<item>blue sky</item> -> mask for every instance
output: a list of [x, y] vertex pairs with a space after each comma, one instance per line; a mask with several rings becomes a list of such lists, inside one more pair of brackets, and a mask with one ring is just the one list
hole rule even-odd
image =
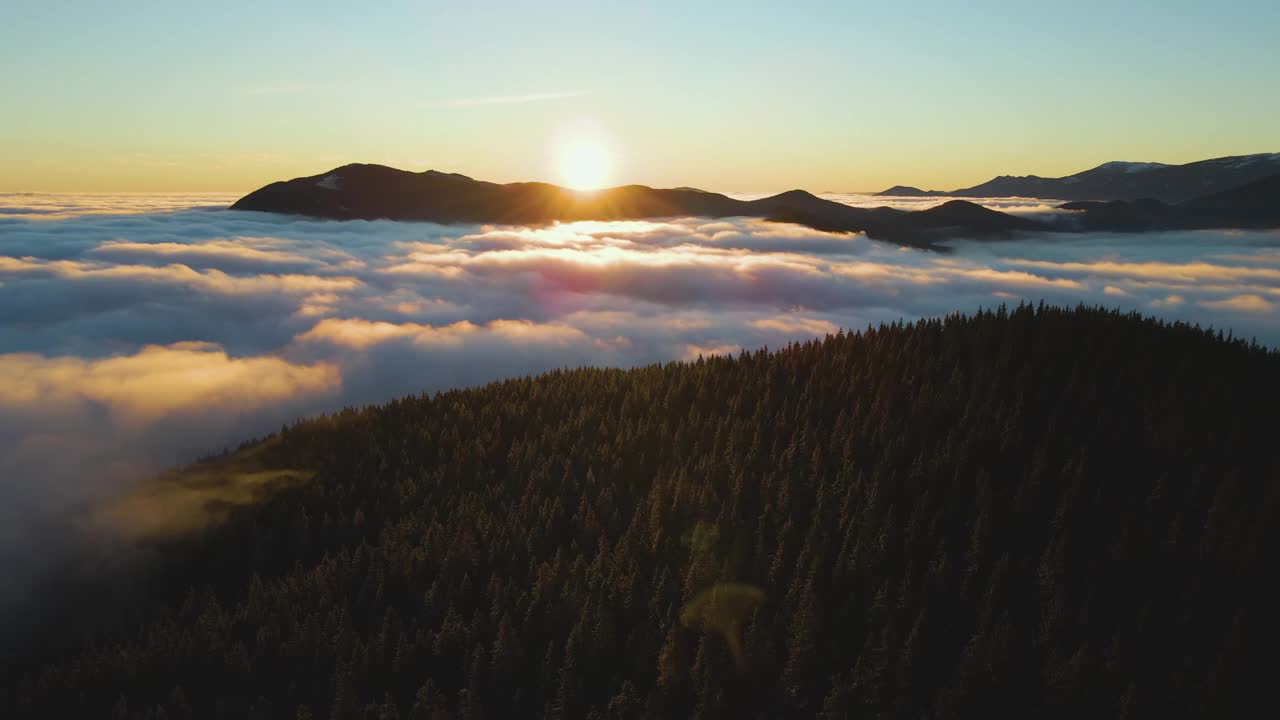
[[911, 3], [441, 2], [328, 3], [324, 2], [5, 2], [0, 2], [0, 97], [0, 190], [248, 190], [277, 178], [316, 173], [345, 162], [372, 161], [414, 169], [439, 168], [496, 180], [555, 179], [555, 138], [581, 129], [609, 139], [617, 182], [696, 185], [727, 191], [874, 190], [898, 183], [947, 188], [976, 183], [998, 173], [1060, 175], [1114, 159], [1184, 162], [1213, 156], [1280, 151], [1280, 51], [1280, 4], [1252, 2]]

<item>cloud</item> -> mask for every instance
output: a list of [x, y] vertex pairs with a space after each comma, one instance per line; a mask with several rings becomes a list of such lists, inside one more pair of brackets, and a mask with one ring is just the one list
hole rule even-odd
[[1178, 308], [1186, 303], [1186, 298], [1181, 295], [1172, 294], [1161, 298], [1156, 298], [1149, 303], [1149, 307], [1157, 309]]
[[[195, 342], [143, 347], [135, 352], [94, 359], [29, 353], [0, 353], [0, 527], [0, 569], [0, 618], [29, 601], [37, 583], [77, 553], [94, 552], [92, 566], [119, 559], [100, 556], [115, 538], [81, 536], [80, 513], [129, 491], [162, 468], [266, 432], [302, 413], [312, 412], [331, 403], [341, 390], [342, 374], [336, 365], [320, 362], [301, 363], [274, 356], [233, 357], [217, 345]], [[171, 492], [166, 509], [197, 502], [196, 495], [187, 494], [186, 501]], [[204, 512], [193, 505], [183, 510], [188, 514]], [[222, 503], [224, 498], [196, 494]]]
[[1226, 299], [1200, 302], [1202, 306], [1213, 309], [1255, 313], [1265, 313], [1273, 311], [1277, 307], [1275, 303], [1255, 294], [1241, 294]]
[[[536, 323], [525, 320], [493, 320], [480, 326], [465, 320], [438, 327], [425, 324], [328, 318], [296, 338], [301, 343], [326, 343], [333, 346], [354, 350], [365, 350], [384, 343], [405, 340], [420, 348], [460, 347], [464, 342], [498, 341], [509, 347], [534, 345], [561, 346], [586, 343], [588, 336], [577, 328], [561, 323]], [[593, 347], [613, 349], [617, 346], [629, 344], [626, 338], [599, 338]]]
[[[958, 199], [964, 200], [1009, 213], [1047, 215], [1069, 214], [1069, 211], [1061, 211], [1056, 208], [1064, 201], [1017, 197], [999, 198], [960, 198], [947, 196], [937, 197], [885, 196], [862, 193], [850, 193], [831, 192], [818, 194], [822, 198], [858, 207], [888, 207], [901, 210], [921, 210], [933, 207]], [[755, 199], [766, 196], [763, 194], [734, 195], [743, 199]]]
[[313, 85], [302, 83], [280, 82], [282, 83], [260, 83], [243, 86], [237, 89], [241, 94], [253, 97], [288, 96], [313, 95], [318, 94], [322, 91]]
[[1108, 260], [1101, 260], [1085, 262], [1060, 262], [1018, 258], [1009, 260], [1010, 264], [1067, 274], [1081, 274], [1114, 276], [1177, 283], [1197, 283], [1209, 280], [1233, 282], [1250, 281], [1260, 281], [1275, 284], [1280, 282], [1280, 268], [1257, 267], [1220, 264], [1198, 260], [1178, 263], [1159, 261], [1128, 262]]
[[268, 407], [302, 396], [333, 392], [341, 384], [338, 368], [328, 364], [297, 365], [276, 357], [230, 358], [222, 348], [209, 343], [188, 342], [165, 346], [147, 346], [134, 354], [91, 360], [74, 357], [49, 357], [26, 353], [0, 355], [0, 412], [21, 412], [34, 415], [75, 412], [87, 404], [105, 409], [113, 420], [132, 425], [152, 423], [176, 414], [194, 412], [243, 412]]
[[1254, 252], [1226, 253], [1212, 255], [1212, 259], [1241, 263], [1254, 263], [1275, 264], [1280, 265], [1280, 249], [1267, 249]]
[[105, 265], [65, 260], [43, 261], [25, 258], [0, 257], [0, 272], [46, 275], [73, 282], [119, 281], [131, 284], [148, 283], [180, 285], [191, 290], [232, 295], [280, 293], [290, 294], [352, 290], [361, 283], [353, 277], [325, 277], [295, 274], [277, 274], [234, 275], [215, 269], [197, 270], [187, 265], [176, 263], [162, 266], [136, 265]]
[[[0, 195], [0, 479], [0, 525], [11, 539], [28, 536], [39, 523], [117, 492], [160, 468], [263, 434], [300, 415], [567, 366], [600, 365], [627, 367], [801, 341], [852, 327], [1023, 301], [1096, 302], [1224, 328], [1273, 344], [1280, 340], [1280, 232], [1194, 232], [1029, 236], [992, 243], [952, 241], [946, 254], [902, 248], [869, 239], [748, 218], [668, 218], [651, 221], [562, 223], [540, 227], [317, 220], [211, 208], [209, 196], [95, 196]], [[841, 196], [852, 204], [885, 204], [882, 198]], [[988, 199], [992, 206], [1027, 204], [1019, 199]]]
[[546, 92], [489, 96], [456, 98], [444, 101], [440, 104], [447, 107], [466, 107], [499, 105], [522, 104], [575, 98], [589, 95], [590, 91], [578, 90], [574, 91]]
[[731, 356], [736, 354], [742, 350], [742, 346], [738, 344], [728, 343], [720, 343], [722, 344], [705, 345], [689, 344], [685, 346], [684, 350], [683, 359], [692, 359], [700, 357], [725, 356]]
[[91, 215], [137, 215], [141, 213], [167, 213], [190, 210], [194, 208], [217, 209], [225, 208], [235, 201], [239, 196], [226, 193], [165, 193], [147, 194], [125, 193], [0, 193], [0, 220], [60, 220]]
[[305, 342], [323, 341], [334, 345], [354, 349], [364, 349], [391, 340], [409, 338], [424, 344], [455, 341], [462, 336], [475, 330], [477, 326], [467, 321], [461, 321], [440, 328], [413, 323], [398, 324], [384, 321], [371, 321], [359, 319], [325, 319], [308, 331], [298, 336], [298, 340]]
[[783, 315], [775, 317], [761, 319], [753, 322], [753, 326], [759, 329], [790, 334], [795, 333], [814, 336], [823, 336], [839, 332], [840, 328], [835, 324], [825, 320], [794, 315]]
[[280, 243], [268, 239], [246, 238], [228, 238], [195, 243], [161, 242], [149, 243], [122, 241], [107, 241], [91, 251], [94, 257], [132, 261], [159, 259], [166, 262], [180, 261], [184, 264], [197, 267], [215, 267], [225, 270], [230, 268], [248, 268], [260, 266], [313, 266], [326, 264], [324, 260], [309, 257], [302, 253], [282, 248]]

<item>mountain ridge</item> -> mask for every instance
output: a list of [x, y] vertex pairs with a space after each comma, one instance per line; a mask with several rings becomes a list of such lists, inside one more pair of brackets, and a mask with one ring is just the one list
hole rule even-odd
[[[236, 201], [230, 209], [275, 212], [341, 220], [382, 219], [460, 223], [542, 224], [557, 221], [600, 220], [631, 220], [678, 216], [751, 217], [803, 224], [826, 231], [867, 233], [868, 237], [925, 247], [941, 240], [940, 229], [947, 228], [976, 236], [1004, 234], [1018, 229], [1034, 229], [1033, 222], [975, 211], [981, 207], [972, 204], [970, 211], [928, 214], [882, 208], [859, 208], [819, 197], [799, 188], [756, 200], [740, 200], [718, 193], [692, 188], [657, 189], [635, 184], [585, 192], [540, 182], [493, 183], [433, 170], [417, 173], [381, 165], [349, 164], [319, 174], [272, 183]], [[945, 216], [951, 220], [950, 225], [938, 221]]]
[[911, 186], [899, 185], [876, 194], [882, 196], [934, 197], [1030, 197], [1074, 201], [1104, 201], [1154, 199], [1169, 203], [1176, 203], [1236, 187], [1280, 172], [1280, 153], [1261, 153], [1249, 155], [1221, 157], [1177, 165], [1146, 162], [1113, 161], [1067, 176], [1052, 178], [1030, 175], [1022, 176], [1002, 175], [974, 186], [951, 191], [923, 190]]
[[1103, 202], [1077, 201], [1060, 205], [1058, 209], [1084, 211], [1079, 220], [1083, 230], [1116, 230], [1121, 231], [1173, 229], [1205, 229], [1229, 226], [1240, 229], [1280, 227], [1280, 175], [1272, 175], [1231, 189], [1172, 204], [1155, 199]]
[[[1272, 174], [1174, 203], [1151, 197], [1114, 201], [1070, 201], [1058, 207], [1070, 215], [1035, 219], [992, 209], [958, 198], [924, 210], [858, 207], [822, 198], [800, 188], [753, 200], [740, 200], [723, 194], [691, 188], [657, 189], [635, 183], [586, 193], [543, 182], [494, 183], [434, 170], [416, 173], [380, 165], [350, 164], [316, 175], [272, 183], [237, 200], [230, 209], [279, 213], [338, 220], [391, 220], [489, 224], [540, 225], [555, 222], [640, 220], [676, 217], [746, 217], [797, 224], [825, 232], [864, 233], [870, 238], [915, 247], [941, 249], [943, 241], [956, 238], [994, 239], [1020, 232], [1154, 231], [1177, 229], [1246, 229], [1280, 227], [1280, 167]], [[1165, 168], [1147, 168], [1124, 175], [1143, 176], [1163, 172]]]

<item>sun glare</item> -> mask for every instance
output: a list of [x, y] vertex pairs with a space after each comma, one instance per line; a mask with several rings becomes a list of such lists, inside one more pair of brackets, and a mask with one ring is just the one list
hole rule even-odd
[[597, 190], [605, 186], [609, 180], [610, 164], [609, 153], [602, 143], [588, 141], [580, 141], [569, 144], [562, 150], [560, 160], [560, 174], [562, 183], [567, 187], [583, 191]]

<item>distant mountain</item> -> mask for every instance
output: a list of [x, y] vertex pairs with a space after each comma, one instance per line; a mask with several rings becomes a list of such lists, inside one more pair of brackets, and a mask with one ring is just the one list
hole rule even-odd
[[550, 184], [533, 182], [502, 184], [480, 181], [462, 175], [431, 170], [415, 173], [379, 165], [351, 164], [314, 176], [273, 183], [238, 200], [231, 209], [254, 210], [340, 219], [382, 219], [460, 222], [540, 223], [555, 220], [611, 220], [666, 216], [684, 213], [703, 215], [727, 215], [739, 210], [742, 203], [723, 195], [691, 189], [661, 190], [635, 185], [586, 194]]
[[1199, 217], [1212, 217], [1221, 222], [1229, 220], [1233, 225], [1252, 221], [1268, 227], [1280, 223], [1280, 173], [1222, 192], [1215, 193], [1185, 202], [1180, 205], [1183, 210]]
[[883, 208], [857, 208], [818, 197], [801, 189], [747, 202], [695, 188], [656, 189], [636, 184], [587, 193], [536, 182], [500, 184], [475, 180], [459, 174], [430, 171], [415, 173], [379, 165], [352, 164], [318, 175], [272, 183], [238, 200], [231, 208], [339, 219], [385, 219], [461, 223], [541, 224], [555, 221], [640, 219], [679, 216], [729, 217], [742, 216], [797, 223], [827, 231], [867, 233], [870, 237], [913, 245], [927, 245], [944, 238], [944, 233], [981, 236], [1037, 227], [1033, 222], [997, 213], [966, 202], [948, 203], [945, 210], [912, 212]]
[[1213, 193], [1176, 204], [1171, 204], [1153, 199], [1108, 202], [1080, 201], [1063, 204], [1059, 209], [1083, 211], [1078, 220], [1080, 228], [1087, 230], [1145, 231], [1168, 229], [1247, 228], [1280, 227], [1280, 173], [1229, 190]]
[[1038, 223], [994, 210], [972, 203], [960, 200], [952, 200], [942, 204], [913, 214], [918, 224], [923, 227], [945, 228], [950, 227], [983, 228], [988, 232], [1008, 231], [1038, 227]]
[[1218, 158], [1180, 165], [1145, 162], [1108, 162], [1086, 171], [1062, 178], [1048, 178], [1036, 176], [1001, 176], [976, 186], [952, 191], [925, 191], [907, 186], [897, 186], [878, 194], [883, 196], [1022, 197], [1048, 198], [1072, 201], [1091, 200], [1103, 201], [1153, 199], [1175, 203], [1226, 190], [1273, 175], [1280, 174], [1280, 153]]
[[[1100, 230], [1139, 231], [1175, 229], [1280, 227], [1280, 167], [1272, 174], [1175, 203], [1150, 198], [1113, 201], [1072, 201], [1059, 207], [1080, 212], [1068, 218], [1032, 219], [1000, 212], [963, 200], [953, 200], [925, 210], [907, 211], [888, 207], [860, 208], [824, 199], [799, 189], [748, 202], [693, 188], [657, 189], [634, 184], [588, 193], [537, 182], [501, 184], [479, 181], [460, 174], [431, 171], [415, 173], [383, 166], [357, 164], [344, 166], [319, 175], [273, 183], [238, 200], [231, 208], [346, 220], [384, 219], [449, 223], [494, 223], [527, 225], [586, 220], [610, 221], [687, 216], [712, 217], [749, 217], [798, 224], [826, 232], [862, 232], [871, 238], [920, 247], [935, 247], [941, 241], [958, 237], [991, 238], [1022, 231], [1074, 232]], [[1180, 170], [1189, 166], [1142, 166], [1114, 164], [1072, 177], [1099, 173], [1143, 176]], [[1255, 167], [1269, 167], [1262, 161], [1238, 164], [1237, 168], [1252, 174]]]
[[928, 197], [947, 196], [948, 192], [933, 190], [926, 191], [915, 187], [898, 185], [879, 193], [876, 193], [877, 196], [919, 197]]

